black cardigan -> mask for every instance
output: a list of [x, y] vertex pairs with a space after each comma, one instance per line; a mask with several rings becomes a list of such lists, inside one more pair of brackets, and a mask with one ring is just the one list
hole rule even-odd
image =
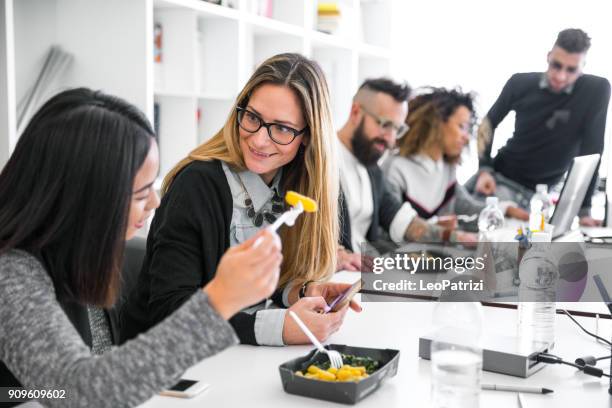
[[[125, 342], [160, 322], [177, 309], [196, 292], [213, 279], [219, 261], [230, 245], [230, 228], [233, 206], [233, 198], [220, 162], [216, 161], [195, 161], [186, 166], [176, 177], [155, 213], [147, 241], [145, 258], [138, 282], [120, 313], [121, 342]], [[229, 319], [242, 344], [257, 344], [254, 329], [256, 314], [240, 312]], [[271, 298], [282, 307], [282, 293], [279, 289]]]

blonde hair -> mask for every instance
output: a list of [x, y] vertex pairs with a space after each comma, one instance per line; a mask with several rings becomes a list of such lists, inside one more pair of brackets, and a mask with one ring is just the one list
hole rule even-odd
[[[302, 214], [292, 228], [281, 228], [280, 233], [283, 244], [283, 261], [279, 286], [283, 287], [290, 281], [299, 284], [309, 280], [321, 280], [329, 278], [335, 271], [339, 233], [338, 206], [339, 178], [335, 152], [336, 138], [331, 118], [328, 87], [323, 72], [317, 63], [295, 53], [287, 53], [270, 57], [258, 67], [236, 99], [236, 106], [245, 107], [254, 90], [265, 84], [283, 85], [293, 90], [300, 99], [307, 129], [304, 139], [306, 146], [300, 146], [296, 157], [283, 168], [283, 189], [296, 191], [315, 200], [319, 207], [318, 212]], [[247, 170], [239, 142], [239, 134], [236, 109], [232, 109], [222, 129], [209, 140], [195, 149], [174, 167], [164, 179], [162, 192], [166, 193], [177, 174], [190, 163], [196, 160], [208, 161], [213, 160], [223, 161], [238, 171]]]

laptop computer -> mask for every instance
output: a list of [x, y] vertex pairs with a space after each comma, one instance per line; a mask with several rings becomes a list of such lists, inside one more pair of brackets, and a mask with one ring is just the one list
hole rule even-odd
[[592, 154], [594, 155], [579, 156], [574, 159], [570, 168], [566, 179], [550, 222], [554, 226], [553, 235], [553, 239], [558, 238], [570, 232], [573, 221], [578, 214], [587, 191], [600, 159], [600, 154]]

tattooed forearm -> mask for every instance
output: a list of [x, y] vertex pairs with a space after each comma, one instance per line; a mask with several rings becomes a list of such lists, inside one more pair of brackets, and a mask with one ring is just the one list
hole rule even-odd
[[404, 240], [412, 242], [425, 242], [429, 243], [434, 242], [439, 242], [443, 241], [444, 229], [437, 225], [431, 224], [419, 217], [415, 217], [407, 228], [404, 235]]
[[490, 121], [486, 116], [482, 122], [478, 129], [477, 135], [477, 139], [478, 153], [479, 157], [483, 157], [486, 150], [489, 150], [488, 147], [491, 143], [493, 132]]

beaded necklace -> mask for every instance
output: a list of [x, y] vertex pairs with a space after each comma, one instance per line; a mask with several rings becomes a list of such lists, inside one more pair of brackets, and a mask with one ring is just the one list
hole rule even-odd
[[238, 179], [246, 196], [244, 204], [247, 208], [247, 215], [256, 227], [260, 227], [263, 223], [264, 218], [269, 224], [274, 223], [279, 215], [284, 211], [284, 202], [276, 187], [272, 188], [273, 196], [271, 200], [272, 204], [271, 212], [263, 208], [258, 212], [255, 211], [253, 201], [248, 193], [246, 188], [240, 176], [238, 174]]

